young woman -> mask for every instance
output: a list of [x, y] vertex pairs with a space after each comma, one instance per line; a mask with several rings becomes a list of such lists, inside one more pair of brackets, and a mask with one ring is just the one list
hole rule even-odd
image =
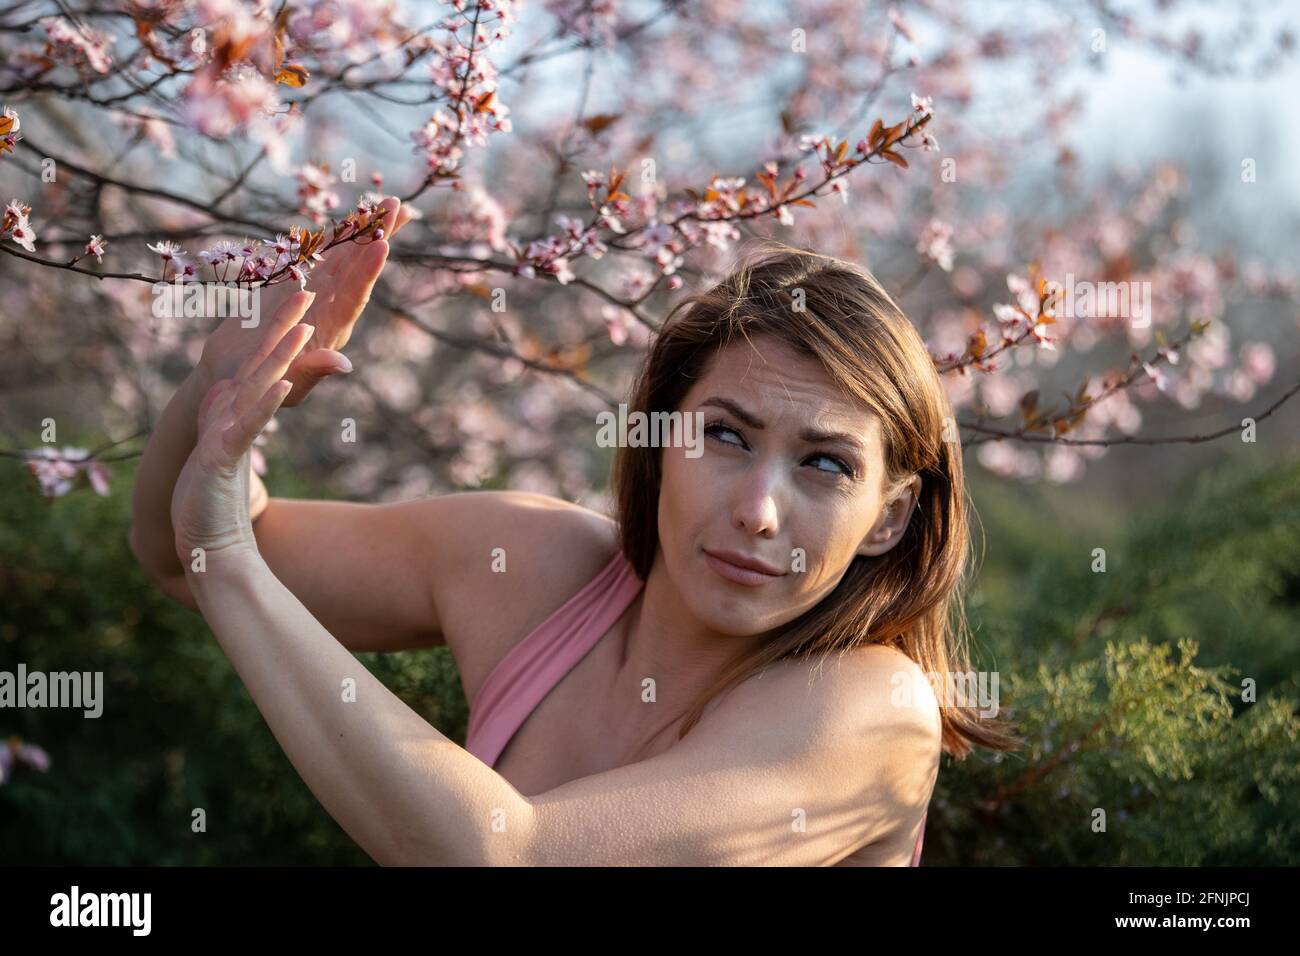
[[[916, 865], [942, 749], [961, 757], [974, 745], [1011, 749], [1005, 726], [935, 697], [932, 680], [970, 669], [957, 632], [968, 542], [960, 445], [936, 370], [918, 333], [869, 274], [851, 264], [777, 244], [673, 310], [649, 352], [629, 410], [683, 413], [704, 424], [702, 455], [673, 440], [660, 447], [619, 447], [614, 470], [615, 520], [545, 495], [475, 491], [379, 505], [269, 498], [248, 465], [251, 442], [282, 404], [298, 404], [317, 381], [349, 366], [340, 353], [388, 254], [383, 241], [328, 255], [310, 293], [268, 290], [273, 319], [252, 331], [231, 320], [216, 331], [149, 441], [136, 487], [132, 550], [164, 591], [203, 614], [291, 761], [329, 812], [372, 858], [384, 864], [533, 865]], [[348, 653], [442, 645], [453, 653], [472, 713], [466, 750], [431, 728]], [[406, 218], [391, 198], [385, 206], [389, 236]]]

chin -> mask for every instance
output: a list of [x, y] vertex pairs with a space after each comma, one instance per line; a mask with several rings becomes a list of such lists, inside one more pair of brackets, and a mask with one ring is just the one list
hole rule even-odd
[[764, 632], [780, 624], [782, 620], [779, 607], [774, 607], [773, 595], [768, 587], [753, 589], [739, 587], [720, 578], [705, 559], [702, 551], [696, 551], [686, 564], [684, 574], [677, 578], [679, 593], [688, 610], [709, 630], [731, 637], [750, 637]]

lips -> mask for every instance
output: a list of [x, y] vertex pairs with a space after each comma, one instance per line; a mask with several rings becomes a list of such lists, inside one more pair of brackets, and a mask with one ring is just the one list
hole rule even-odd
[[706, 561], [715, 572], [728, 581], [745, 586], [754, 587], [769, 583], [783, 576], [786, 572], [760, 559], [732, 551], [722, 550], [703, 549]]

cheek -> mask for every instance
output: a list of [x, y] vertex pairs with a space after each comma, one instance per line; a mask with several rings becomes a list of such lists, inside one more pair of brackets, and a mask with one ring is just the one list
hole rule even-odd
[[677, 534], [689, 529], [701, 509], [701, 502], [706, 498], [701, 493], [702, 469], [698, 467], [698, 460], [686, 460], [679, 449], [667, 448], [662, 451], [662, 475], [659, 507], [661, 537], [670, 540], [676, 539]]
[[788, 514], [791, 547], [802, 547], [806, 554], [806, 563], [811, 583], [815, 586], [828, 576], [838, 577], [853, 559], [859, 546], [870, 530], [871, 511], [867, 503], [860, 501], [836, 501], [824, 499], [820, 501], [806, 501]]
[[663, 448], [658, 517], [659, 539], [666, 558], [679, 575], [691, 575], [691, 562], [698, 560], [697, 549], [725, 533], [728, 520], [725, 483], [718, 474], [717, 463], [707, 455], [697, 458], [687, 458], [681, 448]]

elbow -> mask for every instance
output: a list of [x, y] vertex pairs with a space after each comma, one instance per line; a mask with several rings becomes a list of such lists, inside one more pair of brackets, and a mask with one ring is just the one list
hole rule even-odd
[[371, 845], [357, 841], [375, 863], [384, 867], [525, 867], [548, 864], [537, 851], [535, 807], [526, 799], [511, 801], [509, 807], [493, 806], [484, 813], [485, 824], [481, 826], [459, 828], [454, 834], [446, 832], [446, 820], [434, 821], [435, 831], [413, 840], [408, 829], [401, 833], [386, 832]]
[[136, 524], [132, 521], [128, 533], [128, 546], [131, 553], [137, 563], [150, 579], [156, 583], [163, 574], [155, 557], [142, 539]]
[[149, 560], [149, 553], [140, 540], [133, 523], [128, 533], [128, 546], [133, 556], [152, 584], [167, 597], [192, 610], [199, 610], [191, 591], [183, 570], [178, 572], [159, 569], [156, 561]]

